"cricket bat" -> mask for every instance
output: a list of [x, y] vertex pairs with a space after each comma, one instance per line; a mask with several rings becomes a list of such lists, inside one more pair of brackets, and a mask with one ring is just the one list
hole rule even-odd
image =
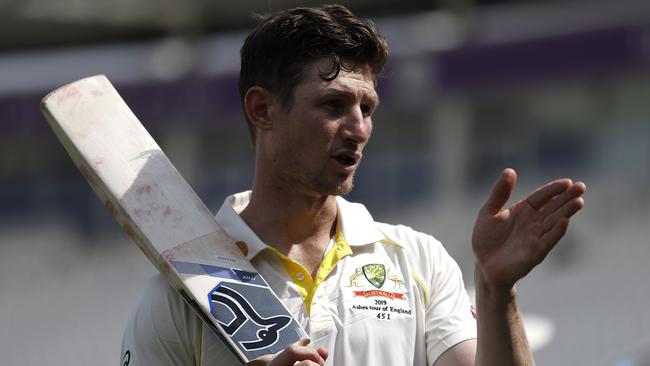
[[239, 248], [220, 226], [213, 215], [176, 169], [104, 75], [96, 75], [65, 85], [48, 94], [41, 102], [41, 109], [48, 122], [76, 165], [108, 210], [154, 265], [168, 280], [206, 324], [243, 363], [256, 363], [308, 336], [280, 301]]

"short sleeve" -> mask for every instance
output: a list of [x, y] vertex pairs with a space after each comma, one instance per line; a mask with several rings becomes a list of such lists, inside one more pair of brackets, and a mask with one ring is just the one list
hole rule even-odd
[[433, 242], [432, 255], [430, 259], [433, 264], [430, 280], [430, 292], [431, 296], [425, 310], [425, 335], [428, 359], [433, 363], [446, 350], [465, 340], [477, 338], [476, 321], [472, 313], [472, 307], [462, 278], [462, 274], [458, 265], [449, 255], [442, 245], [437, 240], [430, 238]]
[[138, 299], [126, 326], [123, 337], [121, 359], [120, 366], [190, 366], [198, 364], [194, 345], [200, 344], [201, 328], [200, 320], [193, 314], [191, 310], [161, 275], [155, 274], [146, 284]]

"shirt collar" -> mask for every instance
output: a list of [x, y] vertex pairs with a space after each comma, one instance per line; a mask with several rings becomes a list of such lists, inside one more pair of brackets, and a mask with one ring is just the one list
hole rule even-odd
[[338, 228], [349, 245], [354, 246], [364, 245], [380, 241], [385, 238], [383, 234], [376, 226], [373, 218], [364, 205], [347, 201], [343, 197], [337, 196], [338, 214]]
[[237, 244], [240, 248], [245, 247], [243, 251], [249, 261], [253, 259], [259, 252], [268, 247], [250, 228], [239, 215], [249, 203], [251, 191], [245, 191], [227, 197], [216, 215], [217, 222], [221, 225], [224, 230]]
[[[227, 197], [216, 215], [216, 219], [227, 234], [237, 242], [239, 247], [246, 246], [244, 253], [250, 262], [258, 253], [268, 247], [250, 228], [239, 215], [249, 203], [251, 191], [245, 191]], [[377, 228], [372, 217], [364, 205], [357, 203], [351, 203], [340, 196], [336, 198], [338, 209], [338, 229], [350, 246], [360, 246], [383, 240], [384, 236]]]

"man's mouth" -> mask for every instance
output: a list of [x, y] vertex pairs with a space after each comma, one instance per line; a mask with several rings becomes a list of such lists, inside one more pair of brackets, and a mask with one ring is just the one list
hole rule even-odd
[[362, 156], [358, 153], [354, 152], [344, 152], [336, 154], [333, 157], [338, 163], [346, 167], [351, 167], [355, 165], [360, 161], [361, 157]]

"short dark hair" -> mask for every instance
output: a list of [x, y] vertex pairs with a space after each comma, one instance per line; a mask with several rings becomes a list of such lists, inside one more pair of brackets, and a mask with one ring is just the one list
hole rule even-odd
[[[332, 62], [332, 69], [320, 75], [323, 80], [334, 80], [341, 70], [350, 71], [358, 67], [369, 67], [375, 80], [382, 71], [388, 56], [388, 43], [377, 31], [372, 21], [359, 18], [344, 6], [336, 5], [327, 5], [319, 8], [296, 8], [258, 17], [259, 24], [247, 37], [241, 49], [241, 67], [239, 84], [240, 96], [243, 105], [246, 93], [250, 87], [257, 85], [264, 87], [280, 99], [284, 108], [292, 108], [294, 88], [302, 81], [302, 70], [305, 65], [323, 58], [330, 58]], [[254, 143], [255, 139], [255, 130], [244, 112]]]

